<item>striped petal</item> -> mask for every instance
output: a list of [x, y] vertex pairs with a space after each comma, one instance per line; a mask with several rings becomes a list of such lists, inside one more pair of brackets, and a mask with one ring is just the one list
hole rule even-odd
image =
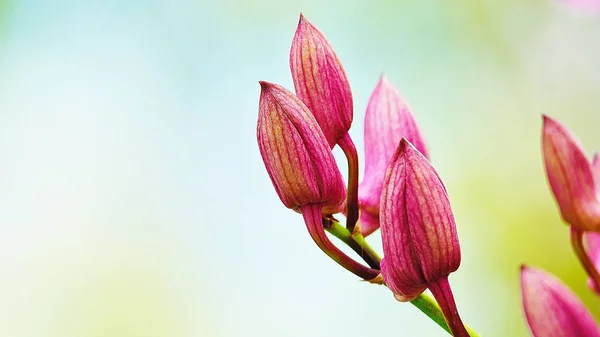
[[338, 209], [345, 196], [345, 187], [339, 170], [323, 133], [316, 121], [305, 105], [289, 91], [278, 85], [260, 81], [261, 87], [257, 132], [257, 136], [260, 152], [270, 178], [280, 198], [286, 207], [297, 210], [302, 206], [309, 204], [322, 204], [325, 208]]
[[402, 295], [408, 300], [418, 296], [417, 290], [436, 282], [458, 269], [460, 262], [460, 248], [454, 218], [446, 190], [436, 171], [425, 157], [405, 139], [402, 139], [387, 171], [382, 191], [380, 221], [385, 263], [385, 267], [382, 271], [383, 278], [394, 293]]
[[347, 77], [340, 61], [333, 49], [321, 31], [312, 24], [301, 14], [298, 26], [292, 44], [290, 54], [290, 66], [296, 94], [308, 107], [321, 127], [331, 148], [333, 148], [340, 138], [347, 133], [351, 125], [353, 117], [353, 104], [351, 91]]
[[367, 236], [379, 227], [379, 204], [386, 171], [401, 139], [405, 138], [419, 150], [427, 158], [428, 153], [424, 138], [408, 105], [398, 90], [383, 75], [371, 96], [366, 110], [364, 131], [365, 153], [365, 173], [359, 189], [359, 201], [361, 209], [361, 227], [363, 235]]

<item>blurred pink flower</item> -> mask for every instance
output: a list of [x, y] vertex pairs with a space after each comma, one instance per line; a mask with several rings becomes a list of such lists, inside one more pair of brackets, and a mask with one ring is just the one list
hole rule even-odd
[[600, 332], [592, 316], [581, 302], [562, 282], [552, 275], [541, 270], [525, 266], [521, 267], [521, 290], [523, 307], [527, 322], [533, 337], [600, 337]]
[[592, 171], [592, 165], [586, 156], [582, 147], [579, 142], [566, 127], [557, 121], [547, 116], [543, 116], [542, 148], [546, 172], [551, 189], [560, 209], [561, 215], [565, 222], [582, 230], [600, 230], [600, 202], [595, 175]]
[[600, 0], [558, 0], [558, 2], [578, 8], [586, 10], [591, 10], [595, 11], [600, 10]]

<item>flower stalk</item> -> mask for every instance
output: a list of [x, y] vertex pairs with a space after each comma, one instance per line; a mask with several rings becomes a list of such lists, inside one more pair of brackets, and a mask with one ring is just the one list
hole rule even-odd
[[340, 138], [339, 145], [343, 151], [347, 159], [348, 169], [348, 182], [346, 206], [346, 228], [351, 232], [353, 232], [359, 217], [358, 190], [359, 184], [358, 185], [359, 175], [359, 160], [356, 148], [349, 134], [347, 133]]
[[458, 337], [470, 337], [459, 315], [453, 295], [447, 277], [445, 277], [429, 285], [429, 288], [435, 298], [439, 304], [446, 318], [446, 322], [453, 336]]
[[322, 215], [322, 207], [315, 204], [311, 204], [301, 207], [301, 212], [310, 235], [319, 248], [327, 255], [336, 262], [343, 267], [354, 274], [366, 280], [373, 279], [379, 275], [379, 271], [363, 265], [348, 256], [333, 244], [328, 238], [323, 226]]
[[585, 249], [583, 240], [584, 238], [584, 232], [580, 229], [574, 226], [571, 226], [571, 243], [574, 251], [581, 264], [593, 283], [595, 283], [595, 289], [600, 289], [598, 286], [600, 286], [600, 274], [596, 268], [593, 262], [588, 254]]

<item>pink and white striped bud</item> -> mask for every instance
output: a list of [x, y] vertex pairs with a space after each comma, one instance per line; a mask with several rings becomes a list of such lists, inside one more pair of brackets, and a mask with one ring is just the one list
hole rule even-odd
[[592, 166], [579, 142], [564, 125], [547, 116], [543, 116], [543, 124], [542, 145], [546, 172], [550, 186], [559, 207], [563, 220], [569, 224], [585, 231], [600, 231], [600, 202], [596, 180], [592, 171]]
[[292, 44], [290, 54], [290, 66], [296, 94], [306, 105], [314, 115], [322, 129], [331, 148], [335, 146], [338, 142], [349, 130], [353, 119], [353, 101], [349, 83], [346, 74], [338, 57], [322, 32], [311, 23], [301, 14], [298, 26]]
[[578, 298], [559, 279], [544, 271], [530, 267], [521, 266], [521, 290], [523, 307], [527, 322], [533, 337], [600, 337], [600, 331], [593, 318]]
[[260, 82], [261, 86], [257, 132], [257, 136], [260, 152], [267, 171], [279, 197], [286, 207], [299, 211], [300, 207], [310, 204], [317, 204], [324, 208], [324, 213], [336, 211], [345, 198], [345, 188], [341, 174], [323, 133], [315, 119], [306, 106], [291, 92], [278, 85], [266, 82]]
[[362, 233], [365, 237], [379, 228], [379, 213], [381, 194], [386, 171], [401, 139], [405, 138], [419, 150], [428, 159], [428, 153], [426, 143], [408, 104], [397, 89], [382, 75], [370, 98], [366, 111], [364, 127], [365, 159], [365, 173], [359, 189], [359, 203], [361, 211], [360, 221]]

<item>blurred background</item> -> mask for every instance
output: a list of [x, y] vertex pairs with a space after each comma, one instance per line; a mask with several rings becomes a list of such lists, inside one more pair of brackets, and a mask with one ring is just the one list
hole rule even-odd
[[[311, 241], [298, 214], [284, 208], [272, 187], [258, 153], [255, 132], [260, 79], [293, 88], [288, 66], [289, 49], [300, 11], [326, 34], [346, 68], [355, 98], [355, 121], [351, 133], [362, 154], [362, 125], [367, 100], [383, 70], [407, 98], [427, 138], [433, 161], [447, 185], [456, 215], [463, 254], [461, 269], [450, 277], [462, 318], [484, 336], [527, 336], [519, 303], [518, 268], [523, 263], [542, 267], [564, 279], [598, 318], [599, 302], [585, 286], [585, 276], [571, 252], [568, 235], [547, 186], [540, 153], [541, 112], [565, 122], [591, 151], [600, 145], [600, 17], [595, 13], [546, 0], [365, 1], [179, 0], [81, 2], [77, 1], [0, 0], [0, 336], [12, 337], [363, 336], [447, 336], [410, 304], [397, 303], [386, 288], [365, 284], [324, 256]], [[370, 239], [376, 247], [381, 245], [377, 234]]]

